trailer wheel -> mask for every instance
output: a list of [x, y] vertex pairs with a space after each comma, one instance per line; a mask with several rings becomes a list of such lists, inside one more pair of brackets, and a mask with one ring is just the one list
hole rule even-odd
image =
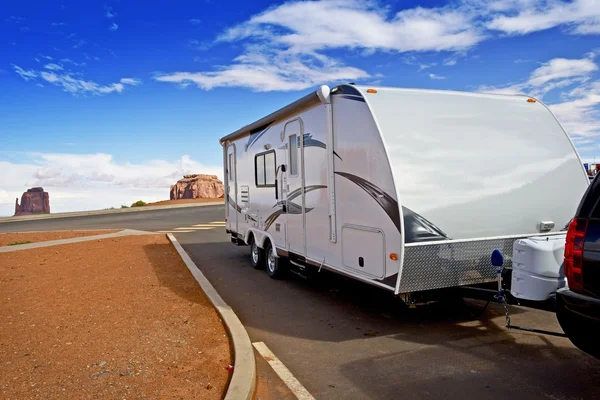
[[274, 250], [272, 246], [270, 241], [267, 242], [265, 249], [266, 263], [266, 267], [267, 273], [271, 278], [276, 279], [283, 277], [285, 270], [282, 263], [281, 259], [275, 256]]
[[263, 269], [265, 264], [265, 251], [259, 247], [254, 238], [255, 237], [251, 237], [250, 252], [250, 258], [252, 267], [256, 269]]

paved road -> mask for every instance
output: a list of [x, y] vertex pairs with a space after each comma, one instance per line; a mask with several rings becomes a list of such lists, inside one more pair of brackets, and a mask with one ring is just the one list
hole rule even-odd
[[[233, 246], [221, 228], [177, 234], [178, 239], [223, 297], [236, 311], [247, 328], [253, 342], [264, 341], [317, 399], [423, 399], [427, 398], [530, 399], [600, 399], [600, 362], [574, 348], [566, 339], [505, 330], [502, 309], [492, 306], [478, 319], [471, 316], [483, 303], [469, 302], [467, 308], [453, 307], [403, 310], [388, 293], [326, 273], [311, 281], [293, 276], [281, 281], [272, 280], [264, 272], [251, 269], [248, 260], [249, 248]], [[113, 227], [152, 230], [163, 230], [222, 220], [222, 206], [139, 213], [127, 215], [81, 218], [76, 221], [52, 220], [0, 225], [0, 231]], [[553, 313], [514, 307], [514, 324], [535, 326], [543, 329], [560, 330]]]
[[223, 206], [200, 206], [198, 207], [191, 207], [115, 214], [105, 214], [88, 216], [24, 221], [18, 222], [0, 223], [0, 232], [18, 232], [53, 230], [92, 229], [118, 229], [125, 228], [151, 231], [170, 230], [176, 227], [185, 227], [205, 221], [211, 222], [216, 221], [224, 221]]

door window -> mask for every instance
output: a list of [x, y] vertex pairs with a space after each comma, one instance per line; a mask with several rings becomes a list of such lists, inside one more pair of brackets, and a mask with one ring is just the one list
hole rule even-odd
[[289, 136], [289, 166], [290, 176], [298, 176], [298, 136], [295, 134]]

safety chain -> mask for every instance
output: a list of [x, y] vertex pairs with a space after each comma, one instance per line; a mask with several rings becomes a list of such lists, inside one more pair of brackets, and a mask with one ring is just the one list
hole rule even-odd
[[506, 296], [501, 296], [501, 300], [504, 308], [506, 319], [506, 326], [507, 328], [511, 328], [511, 320], [510, 318], [508, 304], [506, 300]]

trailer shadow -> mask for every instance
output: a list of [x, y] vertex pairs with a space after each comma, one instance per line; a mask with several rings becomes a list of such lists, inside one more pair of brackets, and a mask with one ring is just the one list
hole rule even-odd
[[[393, 293], [324, 271], [313, 279], [304, 279], [292, 274], [281, 280], [270, 279], [264, 271], [254, 270], [248, 263], [248, 247], [236, 247], [227, 242], [182, 244], [185, 249], [226, 301], [235, 309], [243, 323], [249, 328], [263, 330], [293, 337], [335, 342], [389, 335], [399, 335], [418, 343], [429, 344], [459, 336], [484, 335], [486, 331], [479, 328], [462, 326], [461, 323], [474, 320], [485, 303], [474, 301], [462, 303], [443, 303], [416, 309], [407, 309]], [[484, 315], [502, 316], [502, 309], [497, 306], [490, 306]], [[500, 334], [506, 329], [497, 327], [493, 333]], [[513, 315], [521, 313], [521, 309], [513, 308]], [[327, 329], [314, 329], [320, 326]]]
[[[344, 387], [314, 386], [316, 398], [338, 398], [341, 392], [347, 399], [476, 398], [595, 398], [600, 371], [600, 362], [576, 349], [565, 338], [549, 338], [525, 332], [509, 331], [504, 326], [504, 311], [500, 305], [492, 304], [480, 315], [484, 302], [468, 300], [464, 304], [444, 303], [417, 309], [403, 308], [393, 294], [334, 274], [322, 273], [316, 279], [306, 280], [293, 275], [283, 280], [272, 280], [262, 271], [254, 270], [248, 263], [248, 247], [236, 247], [227, 242], [199, 243], [182, 243], [202, 271], [239, 316], [254, 341], [265, 340], [288, 365], [303, 373], [308, 373], [301, 365], [308, 360], [323, 362], [316, 368], [328, 376], [325, 380]], [[551, 330], [560, 329], [553, 314], [548, 312], [511, 307], [513, 322], [522, 323], [526, 320], [534, 326]], [[313, 356], [301, 357], [302, 351], [319, 349], [335, 359], [328, 360]], [[307, 339], [300, 342], [274, 341], [270, 333], [280, 337]], [[305, 382], [311, 390], [311, 380], [307, 377]], [[297, 349], [291, 343], [300, 343]]]

